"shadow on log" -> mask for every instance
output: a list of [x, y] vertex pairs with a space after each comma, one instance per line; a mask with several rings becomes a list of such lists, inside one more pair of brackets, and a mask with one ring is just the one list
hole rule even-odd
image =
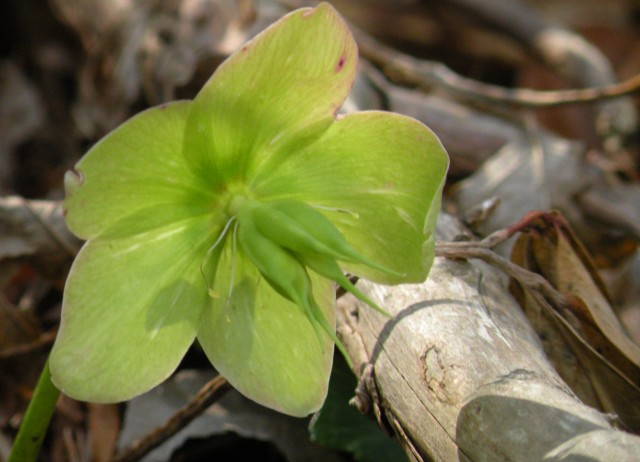
[[[338, 331], [353, 361], [360, 383], [354, 402], [359, 409], [377, 419], [381, 426], [394, 432], [410, 456], [419, 461], [551, 461], [570, 460], [593, 461], [633, 461], [640, 452], [640, 438], [614, 429], [608, 417], [582, 403], [562, 380], [547, 360], [536, 334], [507, 288], [507, 279], [500, 271], [480, 261], [459, 261], [437, 258], [428, 280], [424, 284], [389, 287], [361, 281], [358, 286], [395, 316], [389, 320], [350, 296], [343, 296], [338, 303]], [[452, 219], [443, 214], [439, 223], [438, 237], [448, 241], [465, 231]]]

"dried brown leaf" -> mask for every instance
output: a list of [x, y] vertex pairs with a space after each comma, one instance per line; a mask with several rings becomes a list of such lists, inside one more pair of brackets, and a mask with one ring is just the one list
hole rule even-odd
[[640, 348], [630, 340], [612, 308], [603, 283], [599, 277], [588, 254], [563, 219], [556, 214], [555, 218], [541, 217], [533, 221], [527, 232], [523, 233], [514, 246], [513, 260], [524, 267], [543, 276], [571, 302], [563, 309], [554, 306], [555, 311], [551, 312], [535, 305], [530, 298], [520, 296], [527, 313], [538, 329], [539, 333], [544, 333], [543, 342], [558, 371], [582, 399], [594, 406], [596, 398], [601, 410], [617, 414], [624, 425], [636, 431], [640, 430]]
[[524, 213], [533, 210], [559, 209], [573, 216], [580, 214], [570, 198], [584, 187], [588, 177], [582, 159], [584, 147], [580, 143], [568, 141], [544, 131], [538, 131], [529, 135], [524, 134], [504, 145], [472, 175], [455, 186], [455, 199], [460, 209], [464, 212], [474, 209], [487, 200], [497, 198], [501, 203], [477, 231], [485, 236], [496, 230], [505, 228], [518, 221]]

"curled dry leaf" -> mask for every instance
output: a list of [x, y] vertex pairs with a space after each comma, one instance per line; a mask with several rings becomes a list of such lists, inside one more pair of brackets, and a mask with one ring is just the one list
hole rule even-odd
[[553, 307], [549, 310], [541, 307], [514, 285], [514, 290], [519, 296], [521, 303], [530, 319], [536, 326], [549, 356], [563, 378], [585, 402], [617, 415], [624, 426], [636, 432], [640, 430], [640, 348], [631, 341], [612, 309], [605, 287], [598, 275], [588, 254], [559, 214], [544, 214], [533, 220], [517, 241], [513, 250], [512, 259], [518, 264], [545, 277], [568, 299], [567, 307]]
[[33, 266], [50, 278], [55, 279], [65, 275], [72, 260], [80, 246], [80, 241], [70, 233], [65, 224], [60, 202], [52, 201], [39, 201], [27, 200], [17, 196], [0, 197], [0, 271], [10, 262], [20, 259], [28, 259]]
[[638, 344], [640, 344], [640, 277], [640, 249], [637, 249], [635, 253], [617, 268], [603, 270], [601, 273], [606, 282], [617, 312], [623, 324], [628, 329], [630, 337]]
[[485, 236], [495, 230], [505, 228], [519, 220], [524, 211], [535, 210], [559, 209], [571, 216], [579, 215], [577, 208], [570, 198], [584, 187], [588, 177], [582, 159], [583, 147], [580, 143], [565, 140], [542, 130], [536, 133], [524, 134], [503, 146], [472, 175], [455, 186], [455, 201], [464, 213], [476, 208], [488, 199], [496, 198], [502, 202], [489, 217], [476, 230]]
[[640, 184], [633, 182], [614, 181], [610, 176], [606, 180], [602, 178], [592, 184], [591, 187], [577, 197], [578, 203], [589, 218], [608, 227], [612, 227], [629, 235], [636, 241], [640, 240]]

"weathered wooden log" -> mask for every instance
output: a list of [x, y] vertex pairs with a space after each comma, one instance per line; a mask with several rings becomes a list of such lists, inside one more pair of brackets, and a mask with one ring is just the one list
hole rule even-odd
[[[633, 461], [640, 455], [640, 438], [613, 428], [608, 417], [582, 403], [559, 377], [544, 355], [538, 338], [515, 300], [508, 291], [506, 278], [496, 269], [480, 261], [459, 261], [437, 258], [428, 279], [424, 284], [389, 287], [361, 281], [358, 286], [395, 316], [390, 320], [350, 296], [343, 296], [338, 303], [338, 330], [352, 360], [361, 384], [354, 402], [397, 435], [408, 454], [419, 461], [516, 461], [520, 462], [548, 460]], [[438, 236], [447, 240], [460, 231], [449, 219], [447, 227], [441, 219]]]

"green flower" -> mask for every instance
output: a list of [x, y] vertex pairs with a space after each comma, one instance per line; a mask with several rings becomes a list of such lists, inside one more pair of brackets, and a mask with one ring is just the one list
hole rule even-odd
[[175, 369], [196, 338], [212, 363], [239, 391], [255, 401], [288, 414], [302, 416], [319, 409], [324, 400], [333, 355], [335, 281], [364, 298], [342, 275], [344, 271], [387, 284], [424, 281], [433, 258], [433, 230], [448, 160], [437, 138], [417, 120], [395, 114], [372, 111], [335, 118], [356, 76], [357, 50], [351, 33], [332, 7], [324, 3], [314, 9], [296, 10], [268, 28], [221, 65], [193, 101], [180, 101], [149, 109], [130, 119], [95, 145], [66, 177], [68, 226], [87, 242], [74, 262], [65, 288], [61, 326], [50, 361], [53, 382], [67, 395], [84, 401], [115, 402], [129, 399], [163, 382]]

